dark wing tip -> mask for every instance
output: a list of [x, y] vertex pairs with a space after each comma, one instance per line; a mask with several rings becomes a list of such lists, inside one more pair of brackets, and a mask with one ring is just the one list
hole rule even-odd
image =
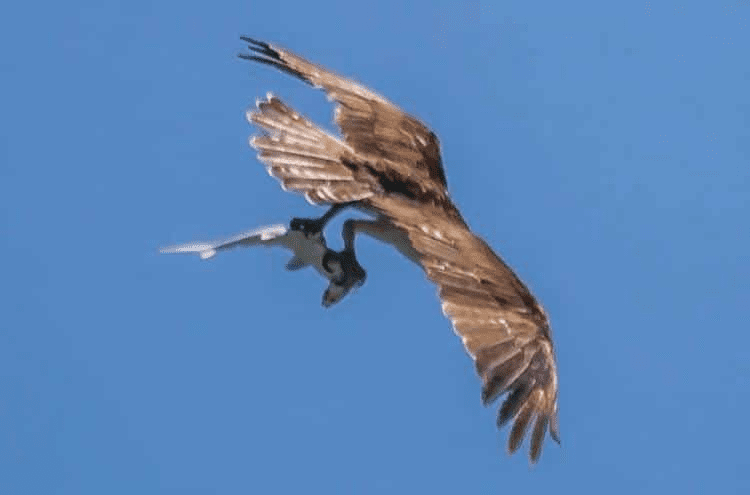
[[240, 36], [240, 39], [248, 44], [248, 48], [253, 51], [261, 54], [267, 57], [275, 59], [280, 60], [280, 55], [278, 51], [274, 49], [267, 43], [250, 37], [244, 36]]
[[551, 438], [559, 445], [561, 445], [561, 441], [559, 433], [559, 427], [557, 413], [556, 410], [550, 421], [550, 425], [549, 430]]
[[253, 52], [249, 54], [241, 53], [237, 56], [240, 58], [267, 63], [273, 62], [282, 63], [281, 54], [269, 44], [246, 36], [241, 36], [240, 39], [248, 44], [248, 48]]
[[305, 77], [303, 73], [292, 68], [281, 62], [275, 60], [247, 54], [239, 53], [238, 57], [242, 59], [258, 62], [275, 68], [280, 71], [295, 77], [309, 84], [313, 84]]
[[246, 42], [252, 53], [241, 53], [237, 56], [242, 59], [261, 63], [275, 68], [280, 71], [297, 78], [311, 85], [313, 84], [304, 73], [291, 67], [284, 59], [279, 51], [267, 43], [256, 39], [245, 36], [240, 36], [241, 40]]
[[554, 394], [551, 369], [544, 353], [540, 351], [535, 352], [531, 359], [523, 360], [520, 353], [508, 358], [509, 352], [501, 346], [496, 345], [483, 353], [477, 352], [476, 359], [485, 381], [481, 396], [486, 405], [504, 393], [508, 393], [497, 413], [497, 428], [502, 429], [507, 423], [512, 423], [508, 441], [508, 451], [511, 455], [520, 448], [530, 428], [532, 432], [530, 438], [529, 457], [532, 464], [536, 463], [541, 455], [544, 439], [548, 431], [553, 439], [559, 444], [557, 420], [556, 402], [550, 398]]
[[246, 42], [250, 44], [261, 45], [267, 45], [267, 43], [263, 42], [251, 37], [243, 35], [241, 35], [240, 38], [241, 40]]
[[528, 398], [531, 394], [533, 388], [526, 386], [521, 386], [512, 391], [506, 398], [503, 403], [498, 412], [497, 419], [497, 428], [502, 429], [508, 421], [515, 417]]
[[509, 454], [515, 453], [519, 448], [526, 434], [527, 429], [534, 415], [534, 409], [531, 404], [527, 404], [517, 415], [509, 436], [508, 443], [508, 450]]
[[531, 437], [530, 456], [530, 460], [532, 464], [537, 462], [541, 454], [544, 438], [547, 430], [548, 422], [548, 417], [544, 414], [537, 415], [537, 417]]

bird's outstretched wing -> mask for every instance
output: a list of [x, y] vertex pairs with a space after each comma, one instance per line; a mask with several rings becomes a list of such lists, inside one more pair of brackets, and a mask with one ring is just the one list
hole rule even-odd
[[531, 426], [530, 457], [533, 463], [539, 458], [546, 432], [559, 442], [557, 414], [557, 373], [549, 324], [545, 313], [528, 289], [484, 241], [472, 233], [449, 198], [437, 138], [429, 129], [381, 96], [358, 84], [273, 45], [243, 37], [253, 52], [240, 57], [269, 65], [322, 89], [338, 104], [335, 117], [345, 139], [341, 141], [319, 129], [274, 97], [258, 104], [258, 111], [249, 113], [249, 120], [265, 129], [267, 134], [251, 140], [272, 175], [280, 179], [285, 188], [302, 192], [314, 203], [338, 203], [354, 201], [380, 214], [406, 237], [428, 277], [438, 286], [443, 309], [473, 360], [483, 383], [482, 400], [486, 405], [507, 393], [498, 415], [498, 427], [513, 422], [507, 449], [515, 453]]
[[499, 428], [512, 420], [513, 424], [508, 441], [509, 454], [515, 452], [520, 446], [529, 426], [533, 424], [529, 456], [533, 463], [540, 457], [544, 437], [548, 429], [553, 439], [559, 443], [557, 408], [558, 385], [555, 358], [548, 319], [541, 306], [515, 274], [484, 241], [472, 233], [463, 221], [444, 214], [440, 208], [391, 197], [374, 198], [374, 206], [399, 228], [406, 232], [413, 247], [421, 256], [421, 264], [427, 275], [438, 287], [444, 313], [452, 322], [454, 330], [475, 362], [477, 372], [483, 381], [482, 400], [486, 406], [504, 394], [508, 394], [498, 412], [497, 424]]
[[336, 204], [364, 200], [374, 194], [377, 184], [367, 180], [357, 167], [348, 166], [356, 161], [360, 163], [352, 149], [339, 139], [329, 134], [292, 109], [270, 93], [265, 100], [257, 100], [257, 110], [249, 110], [247, 115], [250, 122], [261, 127], [266, 132], [250, 137], [250, 145], [258, 151], [258, 158], [266, 164], [269, 174], [279, 180], [284, 190], [303, 194], [312, 204]]
[[[372, 169], [380, 178], [384, 188], [395, 187], [402, 193], [418, 199], [439, 202], [447, 198], [447, 184], [441, 160], [438, 138], [426, 126], [380, 95], [351, 80], [310, 62], [280, 47], [247, 37], [240, 38], [248, 44], [251, 54], [239, 54], [241, 58], [266, 64], [300, 79], [315, 87], [322, 88], [336, 104], [335, 118], [350, 152], [349, 159], [361, 162], [358, 166]], [[255, 122], [269, 129], [264, 122]], [[343, 150], [336, 150], [341, 155]]]

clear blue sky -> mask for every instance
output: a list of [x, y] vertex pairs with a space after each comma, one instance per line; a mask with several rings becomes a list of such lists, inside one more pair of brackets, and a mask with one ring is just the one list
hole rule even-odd
[[[335, 2], [74, 2], [8, 4], [0, 20], [0, 257], [0, 494], [467, 493], [750, 493], [748, 317], [750, 230], [750, 4], [746, 2], [500, 2], [473, 7], [432, 1]], [[273, 41], [364, 82], [428, 123], [441, 138], [450, 190], [471, 226], [488, 240], [530, 286], [551, 315], [559, 362], [561, 448], [547, 440], [540, 464], [530, 469], [525, 453], [508, 458], [504, 451], [507, 433], [494, 430], [495, 410], [480, 407], [479, 381], [422, 273], [387, 247], [365, 238], [357, 243], [369, 280], [358, 293], [330, 311], [319, 306], [325, 283], [313, 273], [285, 273], [286, 252], [248, 250], [225, 253], [210, 261], [156, 254], [162, 245], [217, 237], [318, 212], [301, 198], [282, 192], [249, 150], [244, 110], [270, 89], [318, 122], [331, 126], [331, 108], [322, 95], [295, 80], [237, 59], [241, 33]], [[338, 246], [337, 223], [327, 232], [331, 243]]]

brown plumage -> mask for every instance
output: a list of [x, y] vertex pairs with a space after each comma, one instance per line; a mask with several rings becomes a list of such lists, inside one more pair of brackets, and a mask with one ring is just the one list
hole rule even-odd
[[512, 421], [507, 450], [512, 454], [519, 448], [527, 431], [531, 429], [530, 460], [538, 461], [546, 431], [559, 443], [557, 415], [557, 372], [548, 318], [530, 291], [484, 241], [472, 233], [449, 197], [437, 137], [419, 121], [369, 89], [274, 45], [244, 37], [252, 53], [239, 56], [274, 67], [325, 91], [336, 104], [335, 118], [344, 139], [328, 134], [271, 95], [248, 115], [249, 120], [266, 131], [250, 140], [271, 174], [280, 181], [285, 190], [300, 192], [313, 204], [350, 203], [379, 217], [381, 224], [406, 240], [409, 246], [396, 246], [420, 265], [438, 288], [443, 310], [472, 358], [482, 382], [482, 402], [487, 405], [507, 393], [498, 413], [498, 428]]

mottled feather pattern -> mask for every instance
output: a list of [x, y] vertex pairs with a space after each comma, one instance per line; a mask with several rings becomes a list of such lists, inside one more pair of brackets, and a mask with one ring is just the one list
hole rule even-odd
[[559, 443], [557, 415], [557, 373], [549, 323], [545, 312], [527, 288], [504, 261], [480, 238], [474, 235], [449, 197], [437, 136], [423, 124], [380, 95], [359, 84], [274, 45], [243, 36], [251, 52], [239, 57], [271, 66], [325, 91], [336, 104], [334, 118], [340, 129], [343, 141], [327, 134], [272, 97], [249, 119], [267, 131], [267, 135], [254, 138], [253, 142], [272, 175], [280, 180], [285, 189], [304, 193], [313, 204], [358, 201], [357, 205], [377, 214], [407, 238], [428, 278], [436, 284], [444, 312], [472, 358], [482, 382], [482, 400], [486, 405], [505, 394], [496, 422], [499, 428], [512, 421], [507, 450], [512, 453], [518, 449], [531, 425], [530, 456], [532, 462], [538, 461], [546, 431]]
[[342, 157], [351, 156], [353, 152], [347, 145], [316, 126], [293, 110], [273, 95], [268, 95], [267, 100], [257, 102], [257, 111], [248, 112], [248, 120], [264, 129], [264, 134], [251, 137], [250, 143], [258, 152], [259, 159], [265, 164], [270, 175], [280, 180], [283, 188], [288, 191], [301, 193], [313, 204], [350, 202], [364, 199], [373, 194], [371, 188], [361, 181], [356, 182], [352, 170], [342, 163]]
[[240, 54], [241, 58], [269, 65], [294, 76], [326, 92], [329, 98], [337, 103], [334, 116], [346, 143], [356, 152], [357, 158], [388, 178], [390, 184], [405, 184], [415, 196], [423, 196], [437, 203], [447, 201], [447, 186], [441, 159], [438, 139], [427, 127], [414, 117], [408, 115], [384, 97], [351, 80], [278, 47], [243, 36], [253, 54]]
[[431, 214], [428, 206], [401, 199], [375, 197], [370, 201], [408, 234], [413, 246], [422, 256], [422, 263], [428, 277], [437, 285], [444, 312], [452, 321], [455, 333], [461, 338], [468, 353], [474, 358], [477, 371], [482, 380], [482, 401], [488, 405], [503, 394], [507, 394], [498, 414], [498, 426], [502, 426], [510, 419], [515, 419], [507, 446], [510, 453], [515, 452], [522, 441], [532, 420], [545, 423], [532, 429], [530, 460], [538, 461], [548, 423], [553, 440], [560, 441], [557, 429], [557, 384], [554, 354], [546, 315], [529, 291], [507, 265], [489, 249], [484, 241], [473, 234], [463, 221], [449, 215]]

